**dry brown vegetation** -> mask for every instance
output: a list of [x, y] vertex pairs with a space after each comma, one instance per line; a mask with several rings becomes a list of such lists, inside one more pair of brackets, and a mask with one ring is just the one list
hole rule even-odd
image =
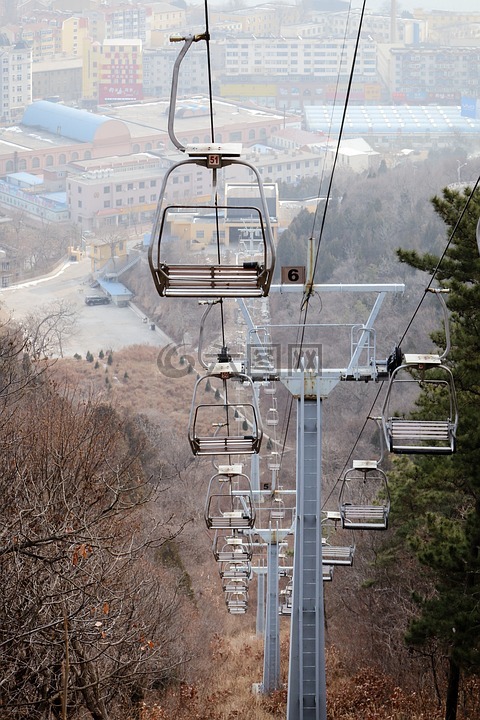
[[[90, 393], [100, 393], [120, 411], [145, 418], [143, 428], [154, 445], [150, 456], [144, 459], [146, 466], [163, 478], [161, 502], [162, 513], [174, 515], [178, 524], [185, 523], [185, 528], [170, 549], [173, 564], [183, 568], [193, 606], [189, 619], [192, 653], [182, 682], [169, 688], [165, 693], [148, 696], [142, 710], [142, 720], [235, 720], [266, 720], [286, 717], [286, 691], [281, 690], [269, 696], [254, 694], [251, 685], [261, 682], [263, 669], [263, 641], [252, 635], [255, 617], [255, 583], [250, 593], [250, 609], [245, 617], [229, 617], [224, 605], [218, 573], [203, 520], [203, 507], [207, 484], [212, 472], [211, 463], [193, 458], [188, 447], [186, 431], [196, 372], [177, 379], [165, 378], [156, 366], [157, 349], [149, 347], [131, 347], [113, 354], [110, 362], [94, 353], [94, 363], [83, 359], [57, 362], [55, 375]], [[354, 568], [339, 571], [326, 592], [327, 639], [330, 646], [327, 654], [328, 720], [440, 720], [442, 713], [434, 693], [427, 663], [423, 658], [410, 658], [403, 645], [403, 632], [411, 610], [390, 578], [391, 588], [378, 593], [369, 583], [378, 571], [374, 571], [380, 541], [377, 536], [362, 532], [357, 538], [357, 557]], [[331, 469], [338, 467], [343, 450], [332, 440], [341, 418], [335, 418], [327, 425], [326, 439], [336, 457]], [[472, 685], [461, 719], [475, 717], [476, 688]], [[288, 657], [287, 620], [282, 641], [282, 681], [286, 684]], [[439, 668], [437, 681], [442, 686], [444, 678]]]
[[[263, 654], [262, 640], [243, 631], [233, 637], [214, 637], [211, 644], [211, 663], [207, 676], [195, 684], [183, 685], [169, 692], [160, 700], [150, 700], [143, 703], [142, 720], [260, 720], [273, 720], [286, 717], [286, 688], [264, 696], [253, 691], [252, 686], [260, 680]], [[392, 677], [373, 667], [367, 667], [354, 674], [349, 672], [336, 647], [330, 647], [327, 652], [327, 688], [328, 720], [425, 720], [442, 720], [442, 710], [437, 704], [415, 692], [404, 690], [397, 685]], [[286, 660], [288, 652], [288, 638], [286, 632], [281, 645], [283, 679], [287, 676]], [[471, 692], [476, 692], [473, 685]], [[464, 716], [472, 718], [477, 715]]]

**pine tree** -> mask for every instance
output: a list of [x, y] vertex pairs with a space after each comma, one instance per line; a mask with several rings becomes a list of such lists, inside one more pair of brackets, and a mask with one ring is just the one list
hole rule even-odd
[[[410, 624], [406, 640], [410, 645], [424, 647], [436, 644], [448, 659], [448, 682], [445, 720], [455, 720], [462, 677], [469, 674], [480, 675], [480, 508], [480, 262], [474, 230], [480, 214], [480, 191], [475, 193], [454, 233], [455, 226], [466, 204], [471, 191], [467, 189], [462, 193], [445, 188], [442, 197], [435, 197], [431, 202], [446, 224], [451, 242], [435, 276], [442, 286], [449, 289], [447, 304], [451, 313], [450, 326], [452, 345], [447, 361], [453, 372], [458, 393], [459, 421], [457, 436], [457, 452], [450, 457], [422, 456], [398, 459], [391, 477], [392, 511], [396, 539], [413, 553], [422, 566], [423, 577], [430, 578], [430, 589], [416, 596], [419, 612]], [[436, 268], [439, 258], [429, 254], [398, 250], [400, 262], [430, 273]], [[421, 417], [435, 399], [425, 393], [419, 398], [417, 415]], [[432, 337], [440, 347], [444, 346], [444, 333], [438, 332]]]

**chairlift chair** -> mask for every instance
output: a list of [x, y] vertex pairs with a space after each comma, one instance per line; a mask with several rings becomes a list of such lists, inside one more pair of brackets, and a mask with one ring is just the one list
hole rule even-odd
[[336, 565], [351, 566], [353, 563], [353, 559], [355, 550], [355, 546], [338, 546], [330, 545], [326, 540], [322, 544], [322, 563], [325, 565]]
[[247, 578], [236, 578], [222, 578], [222, 591], [227, 592], [247, 591], [249, 582]]
[[333, 565], [322, 565], [322, 578], [323, 582], [329, 582], [333, 581], [334, 572], [334, 568]]
[[272, 407], [268, 409], [266, 417], [266, 424], [269, 426], [277, 426], [279, 422], [279, 420], [278, 411], [276, 407]]
[[[446, 346], [442, 354], [405, 354], [399, 363], [394, 364], [382, 409], [382, 425], [387, 447], [391, 452], [399, 454], [429, 454], [442, 455], [451, 454], [455, 451], [458, 414], [455, 386], [452, 372], [444, 362], [450, 350], [450, 335], [448, 310], [443, 296], [448, 290], [428, 288], [429, 292], [433, 293], [439, 301], [443, 310]], [[432, 417], [419, 419], [410, 419], [399, 417], [391, 409], [395, 402], [395, 397], [404, 389], [413, 385], [435, 393], [445, 409], [442, 409]]]
[[280, 453], [276, 451], [272, 451], [268, 457], [267, 461], [267, 465], [268, 469], [274, 471], [278, 471], [280, 468]]
[[[178, 262], [172, 259], [172, 248], [178, 249], [180, 238], [171, 237], [173, 228], [179, 223], [181, 214], [192, 223], [196, 221], [200, 224], [212, 223], [213, 242], [220, 246], [220, 238], [215, 238], [217, 232], [227, 234], [233, 221], [229, 214], [233, 207], [214, 205], [168, 205], [162, 209], [162, 199], [165, 193], [165, 184], [172, 171], [184, 163], [177, 163], [166, 174], [160, 197], [159, 209], [152, 234], [152, 240], [148, 256], [150, 268], [156, 289], [160, 296], [173, 297], [213, 297], [217, 298], [238, 297], [252, 298], [268, 294], [273, 270], [265, 217], [256, 206], [235, 206], [235, 213], [242, 212], [249, 218], [249, 222], [260, 228], [262, 240], [262, 252], [260, 257], [254, 256], [250, 259], [242, 261], [237, 255], [237, 262], [231, 263], [224, 261], [219, 253], [215, 262], [207, 261], [200, 253], [194, 254], [193, 250], [188, 250], [189, 262]], [[235, 253], [228, 254], [235, 258]]]
[[270, 520], [274, 521], [283, 520], [285, 516], [285, 504], [282, 498], [275, 494], [273, 498], [272, 504], [270, 510]]
[[[458, 413], [455, 387], [452, 372], [442, 361], [440, 356], [428, 354], [406, 354], [402, 364], [392, 372], [382, 409], [382, 424], [387, 447], [390, 452], [398, 454], [452, 454], [455, 450]], [[414, 386], [436, 392], [444, 398], [448, 406], [448, 414], [439, 412], [437, 417], [428, 419], [409, 419], [394, 415], [391, 408], [394, 404], [396, 391], [402, 392], [406, 386]]]
[[247, 475], [238, 471], [238, 466], [222, 466], [223, 471], [215, 474], [211, 479], [208, 488], [204, 515], [207, 528], [212, 529], [232, 528], [241, 529], [253, 528], [255, 523], [255, 511], [250, 481]]
[[[208, 40], [208, 32], [186, 36], [176, 35], [170, 38], [173, 42], [183, 42], [173, 68], [168, 120], [168, 134], [173, 145], [188, 157], [174, 164], [165, 174], [160, 192], [148, 256], [152, 276], [157, 290], [161, 296], [202, 297], [259, 297], [267, 295], [273, 274], [275, 262], [275, 250], [269, 212], [260, 172], [252, 164], [240, 159], [241, 144], [217, 144], [212, 137], [209, 143], [185, 145], [175, 135], [175, 116], [180, 66], [193, 43]], [[164, 207], [167, 191], [172, 174], [188, 165], [205, 168], [211, 172], [211, 183], [212, 197], [216, 196], [218, 181], [217, 175], [220, 170], [233, 164], [244, 166], [256, 179], [259, 206], [238, 207], [233, 204], [221, 207], [216, 204], [201, 206], [187, 207], [174, 204]], [[192, 263], [190, 256], [187, 263], [172, 261], [168, 257], [170, 216], [188, 211], [198, 214], [204, 218], [209, 215], [212, 219], [212, 238], [217, 244], [217, 259], [215, 263], [208, 262]], [[231, 231], [239, 237], [244, 229], [251, 237], [255, 236], [262, 249], [259, 261], [240, 262], [239, 252], [235, 264], [224, 263], [221, 255], [219, 223], [223, 223], [225, 235]]]
[[291, 580], [288, 585], [284, 589], [280, 591], [280, 596], [282, 601], [280, 604], [279, 611], [281, 615], [292, 615], [293, 597], [293, 584]]
[[342, 540], [346, 540], [346, 535], [353, 535], [350, 531], [344, 530], [341, 526], [341, 512], [326, 511], [322, 520], [322, 563], [325, 565], [337, 565], [352, 566], [355, 552], [355, 545], [353, 542], [347, 543], [342, 543]]
[[220, 565], [219, 574], [222, 579], [239, 578], [250, 578], [251, 574], [251, 565], [249, 561], [245, 561], [241, 562], [222, 562]]
[[267, 394], [271, 395], [275, 395], [276, 391], [275, 382], [271, 381], [267, 381], [263, 383], [264, 392]]
[[353, 467], [346, 471], [341, 488], [339, 502], [342, 527], [354, 530], [362, 529], [373, 530], [385, 530], [388, 526], [388, 519], [390, 508], [390, 497], [386, 475], [378, 466], [378, 462], [374, 460], [362, 461], [353, 461]]
[[213, 543], [213, 553], [216, 560], [221, 563], [228, 562], [242, 562], [251, 561], [253, 554], [253, 549], [251, 541], [248, 536], [240, 536], [233, 531], [231, 535], [226, 536], [216, 531]]
[[[229, 382], [240, 382], [244, 388], [249, 388], [251, 402], [245, 403], [232, 403], [227, 400], [228, 392], [225, 392], [220, 402], [198, 403], [200, 392], [204, 393], [208, 382], [217, 375], [210, 373], [198, 379], [195, 385], [188, 429], [188, 437], [191, 448], [195, 455], [224, 455], [251, 454], [258, 453], [260, 449], [263, 433], [256, 396], [251, 378], [245, 374], [232, 372], [227, 378], [223, 378], [224, 387], [227, 391]], [[242, 426], [246, 427], [245, 434], [238, 434], [235, 413], [244, 419]]]

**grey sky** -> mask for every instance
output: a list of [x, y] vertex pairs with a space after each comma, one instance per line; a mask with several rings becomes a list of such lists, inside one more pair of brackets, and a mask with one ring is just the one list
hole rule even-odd
[[[464, 12], [480, 12], [480, 6], [478, 0], [397, 0], [397, 6], [400, 10], [412, 10], [416, 8], [421, 8], [428, 11], [434, 10]], [[388, 0], [367, 0], [367, 9], [375, 9], [382, 8], [390, 4]], [[357, 0], [354, 5], [362, 4]]]

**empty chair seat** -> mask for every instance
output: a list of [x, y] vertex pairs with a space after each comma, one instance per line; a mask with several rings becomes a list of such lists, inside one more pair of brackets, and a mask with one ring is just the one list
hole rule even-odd
[[[238, 297], [253, 298], [267, 296], [273, 273], [275, 252], [267, 207], [262, 198], [262, 209], [254, 206], [224, 205], [169, 205], [162, 209], [162, 197], [165, 191], [165, 183], [174, 166], [166, 174], [161, 192], [148, 258], [151, 272], [157, 292], [162, 296], [179, 297]], [[186, 223], [206, 226], [211, 234], [217, 257], [214, 263], [204, 255], [185, 249], [180, 237], [180, 226]], [[244, 253], [236, 253], [237, 262], [224, 261], [220, 246], [245, 223], [257, 237], [256, 249], [248, 252], [246, 260]], [[205, 160], [196, 160], [191, 164], [203, 164]], [[179, 253], [184, 256], [177, 260]]]
[[240, 562], [251, 561], [253, 554], [253, 548], [249, 539], [235, 535], [225, 537], [217, 531], [214, 538], [213, 545], [213, 553], [216, 560], [222, 563], [229, 562]]
[[[198, 379], [195, 384], [189, 422], [188, 437], [192, 452], [196, 455], [233, 455], [258, 453], [260, 449], [263, 433], [253, 381], [248, 375], [237, 371], [229, 361], [215, 364], [213, 371]], [[212, 402], [197, 404], [199, 395], [203, 398], [205, 393], [212, 391], [210, 381], [217, 383], [222, 382], [221, 391], [214, 397]], [[247, 393], [249, 402], [237, 403], [228, 402], [226, 398], [230, 397], [230, 384], [235, 390]], [[239, 435], [238, 418], [243, 419], [241, 426], [245, 433]], [[218, 403], [214, 400], [218, 396]]]
[[351, 566], [353, 563], [354, 552], [355, 550], [354, 546], [334, 546], [327, 543], [322, 543], [322, 563], [326, 565], [338, 565]]
[[342, 527], [352, 529], [383, 530], [388, 529], [388, 511], [386, 507], [382, 506], [353, 505], [345, 504], [341, 506]]
[[343, 528], [352, 529], [385, 530], [388, 526], [388, 519], [390, 508], [390, 498], [386, 475], [378, 466], [377, 460], [355, 460], [352, 467], [345, 473], [340, 493], [340, 515]]
[[447, 420], [430, 420], [414, 420], [392, 417], [387, 422], [389, 445], [389, 451], [399, 454], [405, 453], [414, 454], [418, 453], [439, 454], [452, 454], [455, 449], [455, 429], [453, 423]]
[[323, 582], [331, 582], [333, 579], [334, 571], [334, 567], [331, 565], [322, 565], [322, 578]]
[[[455, 438], [458, 419], [456, 394], [452, 372], [442, 361], [441, 356], [429, 354], [410, 354], [404, 356], [404, 362], [392, 372], [382, 409], [382, 424], [386, 445], [390, 452], [401, 454], [452, 454], [456, 448]], [[439, 407], [433, 406], [430, 417], [410, 419], [396, 416], [395, 405], [402, 399], [406, 388], [416, 387], [420, 390], [426, 390], [435, 393]]]
[[212, 477], [209, 484], [205, 508], [205, 519], [207, 528], [212, 529], [232, 528], [241, 530], [253, 528], [255, 523], [255, 513], [252, 490], [248, 476], [241, 472], [242, 464], [219, 466], [219, 472]]
[[222, 584], [222, 589], [226, 592], [230, 592], [247, 591], [248, 587], [248, 579], [244, 578], [224, 578]]
[[266, 269], [257, 262], [248, 262], [238, 266], [220, 265], [176, 265], [170, 267], [164, 264], [160, 265], [155, 271], [156, 284], [160, 289], [160, 295], [176, 297], [258, 297], [264, 294], [265, 279], [267, 274]]
[[248, 454], [258, 453], [260, 448], [260, 442], [258, 437], [252, 435], [220, 437], [211, 436], [203, 437], [194, 435], [190, 439], [190, 443], [192, 450], [195, 455], [225, 455]]

